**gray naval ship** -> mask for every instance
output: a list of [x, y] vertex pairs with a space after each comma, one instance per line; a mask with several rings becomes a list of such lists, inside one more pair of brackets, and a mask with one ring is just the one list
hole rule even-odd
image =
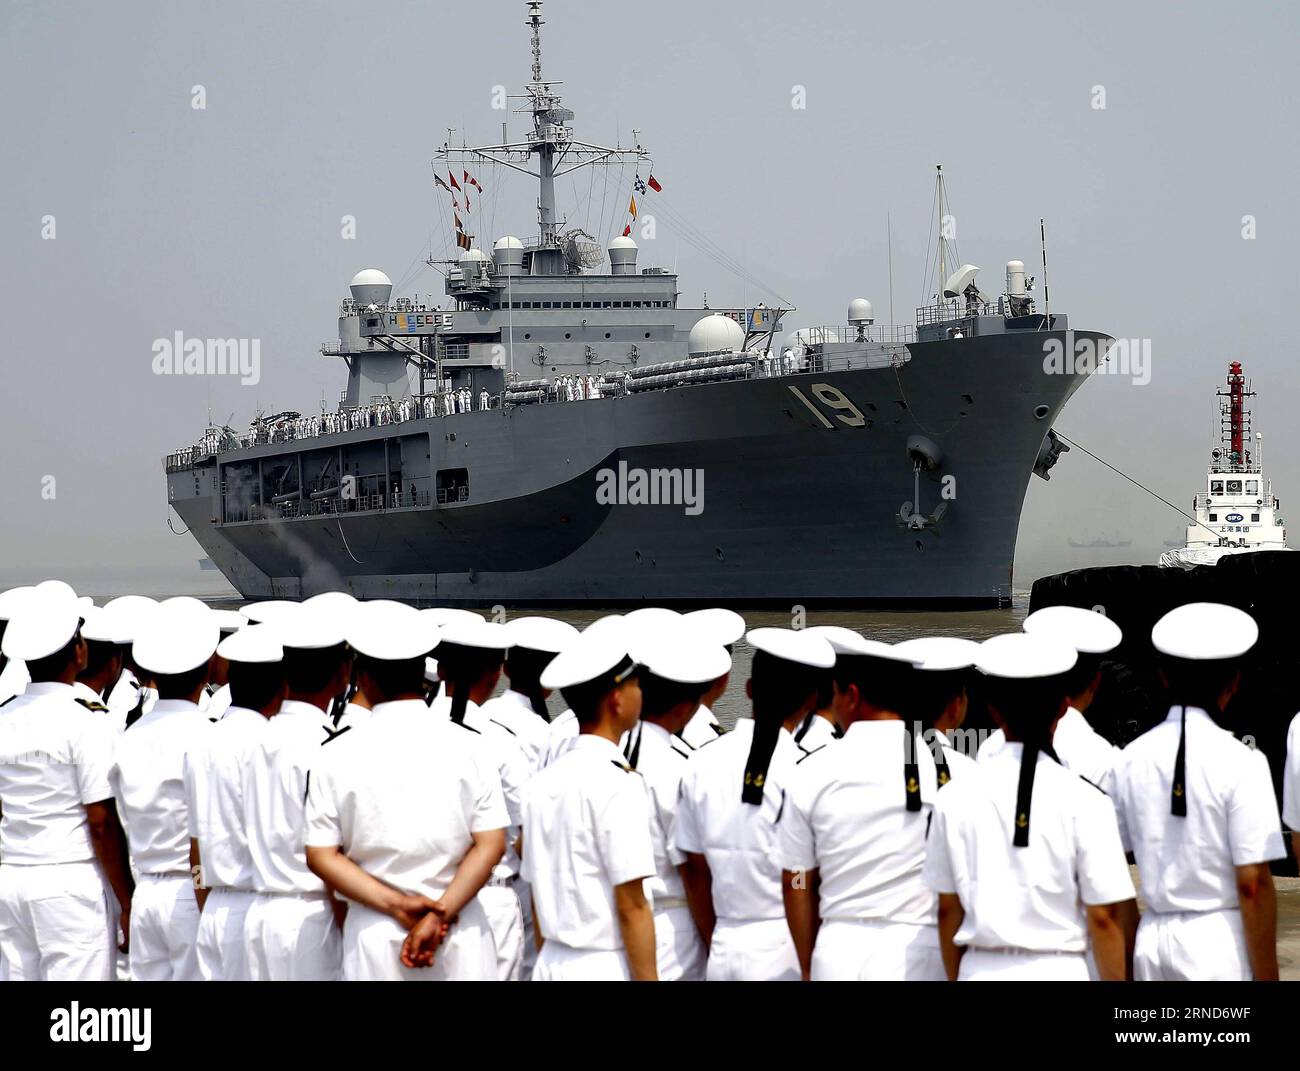
[[[1065, 314], [1038, 309], [1022, 261], [1007, 263], [1005, 292], [992, 298], [978, 287], [975, 266], [955, 264], [942, 224], [934, 257], [934, 298], [906, 325], [878, 324], [866, 299], [850, 301], [846, 325], [780, 334], [788, 306], [686, 308], [674, 272], [639, 265], [630, 225], [604, 249], [556, 215], [555, 179], [584, 166], [649, 159], [641, 145], [607, 147], [577, 140], [554, 82], [541, 76], [541, 3], [528, 3], [533, 73], [521, 99], [532, 128], [521, 142], [440, 148], [434, 174], [455, 200], [458, 257], [444, 264], [446, 308], [393, 296], [389, 278], [374, 268], [357, 273], [339, 311], [338, 338], [320, 349], [346, 366], [347, 383], [337, 411], [257, 416], [246, 434], [218, 426], [164, 460], [170, 505], [222, 573], [245, 598], [296, 598], [339, 588], [363, 596], [465, 605], [708, 604], [774, 608], [885, 605], [969, 608], [1008, 605], [1019, 516], [1031, 474], [1045, 478], [1064, 448], [1049, 428], [1088, 370], [1047, 370], [1050, 346], [1110, 346], [1105, 333], [1069, 330]], [[501, 238], [484, 254], [460, 221], [461, 197], [481, 192], [468, 169], [488, 162], [529, 175], [538, 183], [538, 236]], [[945, 219], [942, 169], [936, 184], [937, 216]]]

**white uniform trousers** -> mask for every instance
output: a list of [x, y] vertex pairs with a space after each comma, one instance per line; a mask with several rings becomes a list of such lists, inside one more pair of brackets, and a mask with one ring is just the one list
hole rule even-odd
[[249, 981], [250, 977], [245, 926], [247, 914], [256, 896], [252, 891], [218, 887], [210, 890], [201, 913], [196, 939], [196, 959], [200, 978], [205, 981]]
[[985, 950], [969, 947], [961, 959], [958, 981], [1089, 981], [1088, 971], [1084, 954], [1064, 954], [1023, 951]]
[[798, 981], [802, 977], [796, 952], [785, 917], [771, 919], [753, 919], [749, 920], [717, 918], [706, 967], [706, 981]]
[[521, 970], [521, 980], [530, 980], [538, 957], [538, 950], [536, 944], [536, 934], [531, 892], [531, 885], [519, 877], [515, 883], [515, 890], [519, 903], [523, 925], [523, 948]]
[[478, 894], [477, 898], [487, 917], [495, 948], [496, 966], [496, 978], [500, 981], [521, 981], [524, 945], [524, 925], [518, 897], [513, 887], [513, 882], [485, 885]]
[[654, 910], [654, 923], [656, 942], [657, 973], [660, 981], [704, 981], [707, 955], [689, 908], [684, 901], [655, 901]]
[[0, 869], [0, 980], [110, 981], [113, 964], [108, 912], [100, 869], [93, 861], [43, 865], [4, 864]]
[[877, 919], [845, 919], [824, 919], [818, 931], [811, 962], [811, 979], [818, 981], [946, 981], [936, 926], [889, 922]]
[[546, 940], [540, 952], [531, 979], [537, 982], [560, 981], [631, 981], [631, 976], [625, 950], [576, 949], [552, 940]]
[[129, 951], [131, 978], [137, 981], [199, 981], [196, 948], [199, 914], [192, 876], [188, 873], [155, 875], [141, 874], [132, 900]]
[[400, 954], [407, 932], [392, 918], [355, 903], [349, 904], [343, 931], [342, 946], [343, 979], [347, 981], [483, 981], [496, 979], [496, 953], [489, 923], [482, 907], [475, 898], [467, 904], [436, 951], [434, 966], [426, 968], [405, 968], [400, 961]]
[[342, 935], [335, 921], [331, 898], [323, 891], [311, 894], [258, 893], [253, 897], [245, 925], [247, 937], [249, 977], [255, 981], [338, 981], [342, 976]]
[[1247, 981], [1253, 978], [1239, 909], [1178, 913], [1158, 913], [1149, 911], [1142, 916], [1137, 933], [1134, 955], [1134, 978], [1138, 981]]

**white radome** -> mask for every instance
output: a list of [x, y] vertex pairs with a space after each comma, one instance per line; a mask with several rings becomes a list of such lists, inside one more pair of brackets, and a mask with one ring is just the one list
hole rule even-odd
[[868, 325], [874, 323], [874, 311], [870, 301], [863, 298], [856, 298], [849, 302], [847, 320], [848, 324], [855, 326], [861, 324]]
[[745, 335], [744, 330], [737, 322], [728, 317], [715, 313], [700, 320], [692, 327], [688, 337], [688, 353], [699, 354], [726, 350], [738, 351], [743, 348]]
[[354, 301], [363, 306], [387, 304], [392, 293], [392, 281], [381, 269], [367, 268], [356, 273], [351, 282], [349, 288]]

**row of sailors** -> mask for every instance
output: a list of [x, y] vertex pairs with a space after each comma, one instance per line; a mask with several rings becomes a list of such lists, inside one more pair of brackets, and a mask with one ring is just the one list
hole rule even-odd
[[[1030, 615], [1023, 631], [982, 642], [933, 637], [890, 646], [841, 627], [749, 630], [734, 612], [649, 609], [576, 628], [541, 617], [491, 625], [469, 611], [427, 610], [330, 594], [223, 614], [188, 598], [88, 607], [57, 581], [0, 596], [4, 656], [26, 662], [32, 681], [0, 708], [0, 968], [11, 978], [108, 977], [110, 931], [129, 952], [129, 976], [144, 979], [992, 979], [1276, 979], [1276, 910], [1269, 864], [1286, 854], [1266, 759], [1219, 725], [1258, 631], [1250, 616], [1226, 606], [1193, 603], [1168, 613], [1151, 632], [1171, 701], [1168, 719], [1119, 752], [1091, 730], [1084, 716], [1120, 629], [1100, 614], [1060, 606]], [[754, 653], [746, 691], [754, 713], [724, 734], [707, 707], [726, 688], [734, 645], [744, 636]], [[1001, 727], [973, 759], [950, 745], [974, 694]], [[1287, 825], [1300, 827], [1300, 716], [1291, 729], [1284, 807]], [[144, 685], [118, 729], [110, 690], [126, 666]], [[1148, 907], [1139, 921], [1126, 853], [1136, 861]], [[199, 709], [206, 686], [224, 678], [226, 698]], [[558, 689], [568, 708], [550, 722], [545, 699]], [[492, 700], [503, 667], [510, 687]]]

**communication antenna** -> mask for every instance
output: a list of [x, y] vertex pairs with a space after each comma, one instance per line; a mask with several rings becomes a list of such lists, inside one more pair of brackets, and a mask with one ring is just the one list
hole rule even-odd
[[1050, 300], [1048, 288], [1048, 277], [1045, 232], [1045, 220], [1040, 217], [1040, 236], [1043, 279], [1043, 287], [1045, 318], [1045, 330], [1051, 330], [1050, 305]]
[[892, 225], [890, 213], [887, 212], [887, 238], [889, 290], [889, 323], [894, 325], [893, 284], [892, 251]]

